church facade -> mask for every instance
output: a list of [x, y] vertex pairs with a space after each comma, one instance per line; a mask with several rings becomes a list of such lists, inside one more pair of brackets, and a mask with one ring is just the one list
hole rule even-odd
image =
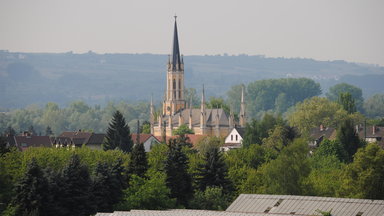
[[161, 111], [156, 117], [155, 114], [155, 109], [151, 98], [150, 111], [150, 117], [151, 133], [155, 136], [173, 136], [173, 131], [182, 125], [186, 125], [198, 135], [205, 135], [221, 137], [225, 137], [235, 126], [240, 127], [245, 127], [246, 119], [245, 114], [244, 92], [242, 88], [239, 122], [235, 122], [234, 116], [232, 110], [228, 115], [222, 108], [210, 109], [206, 108], [205, 94], [203, 85], [201, 97], [200, 109], [192, 108], [191, 101], [188, 105], [184, 96], [184, 64], [183, 57], [180, 53], [177, 27], [176, 16], [175, 18], [173, 40], [172, 49], [172, 53], [169, 57], [167, 65], [166, 82], [166, 89]]

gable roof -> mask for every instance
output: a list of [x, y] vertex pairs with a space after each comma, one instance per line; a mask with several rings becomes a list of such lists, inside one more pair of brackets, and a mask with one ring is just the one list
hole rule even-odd
[[104, 138], [106, 135], [101, 133], [85, 132], [75, 132], [71, 131], [69, 132], [65, 132], [61, 133], [58, 137], [54, 138], [53, 144], [61, 144], [65, 145], [68, 144], [72, 144], [72, 143], [78, 146], [80, 146], [84, 144], [87, 145], [101, 145], [103, 142]]
[[15, 136], [14, 139], [15, 144], [19, 149], [24, 150], [27, 148], [32, 147], [52, 147], [52, 144], [50, 139], [49, 136]]
[[[160, 142], [159, 139], [151, 134], [140, 134], [140, 143], [145, 143], [150, 137], [154, 137], [158, 142]], [[131, 134], [131, 138], [134, 144], [138, 144], [136, 143], [137, 135], [137, 134]]]
[[332, 211], [332, 215], [345, 216], [356, 216], [359, 212], [363, 215], [372, 215], [370, 216], [381, 215], [384, 211], [384, 200], [353, 199], [341, 198], [319, 197], [303, 196], [281, 195], [250, 194], [241, 194], [227, 209], [226, 211], [234, 212], [257, 213], [262, 213], [268, 211], [268, 213], [286, 215], [293, 213], [296, 215], [312, 215], [316, 213], [316, 210], [327, 211]]

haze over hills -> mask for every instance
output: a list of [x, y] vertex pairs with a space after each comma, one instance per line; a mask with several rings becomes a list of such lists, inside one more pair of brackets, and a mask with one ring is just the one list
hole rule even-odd
[[[167, 55], [145, 54], [98, 54], [91, 52], [82, 54], [66, 53], [19, 53], [4, 51], [0, 51], [0, 108], [17, 108], [24, 107], [30, 104], [44, 104], [51, 101], [63, 105], [75, 100], [82, 100], [89, 104], [104, 104], [111, 100], [148, 101], [152, 92], [158, 103], [162, 97], [165, 86]], [[216, 55], [214, 56], [185, 56], [185, 84], [187, 88], [196, 88], [199, 93], [204, 83], [208, 96], [224, 96], [229, 88], [233, 85], [252, 82], [257, 80], [273, 78], [298, 77], [305, 77], [313, 79], [321, 84], [324, 93], [334, 84], [345, 82], [355, 85], [363, 89], [364, 97], [377, 93], [384, 93], [384, 67], [373, 65], [350, 63], [343, 61], [318, 61], [311, 59], [304, 59], [270, 58], [262, 56], [254, 56], [240, 55], [236, 56], [224, 55]]]

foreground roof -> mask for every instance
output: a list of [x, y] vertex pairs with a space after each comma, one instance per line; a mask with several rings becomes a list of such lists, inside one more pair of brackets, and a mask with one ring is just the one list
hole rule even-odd
[[245, 194], [242, 194], [225, 210], [230, 212], [253, 213], [267, 213], [284, 215], [288, 214], [295, 215], [316, 215], [316, 210], [327, 211], [331, 211], [332, 215], [343, 216], [361, 216], [368, 215], [373, 216], [384, 215], [384, 200], [353, 199], [341, 198], [318, 197], [304, 196], [278, 195]]

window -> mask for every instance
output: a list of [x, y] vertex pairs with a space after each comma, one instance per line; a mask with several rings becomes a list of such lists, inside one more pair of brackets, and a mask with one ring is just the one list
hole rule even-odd
[[236, 141], [238, 141], [238, 135], [236, 135]]
[[233, 141], [233, 135], [231, 135], [231, 141]]
[[173, 89], [176, 89], [176, 81], [177, 80], [173, 79]]

